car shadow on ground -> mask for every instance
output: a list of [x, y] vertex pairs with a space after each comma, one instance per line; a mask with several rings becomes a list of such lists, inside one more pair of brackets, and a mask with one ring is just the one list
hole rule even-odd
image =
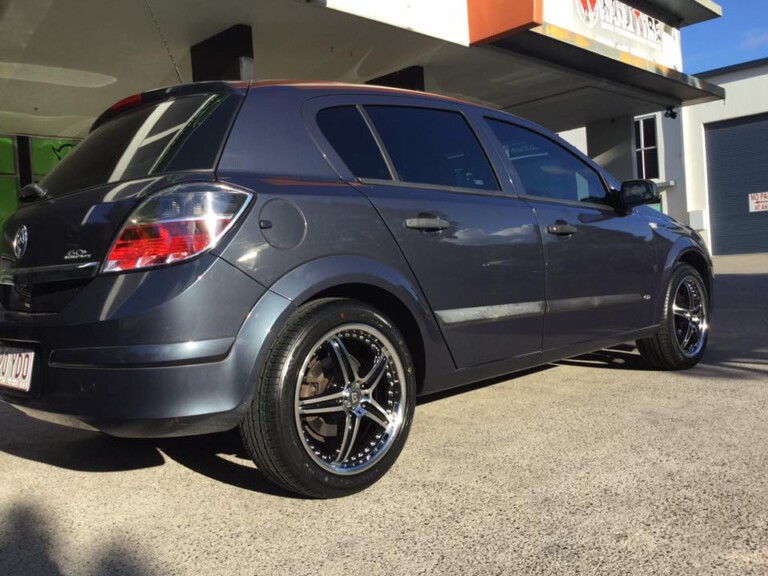
[[553, 365], [566, 366], [577, 366], [591, 368], [605, 368], [617, 370], [625, 370], [642, 371], [651, 370], [646, 364], [641, 357], [635, 346], [630, 344], [620, 345], [567, 359], [556, 362]]
[[115, 438], [95, 432], [70, 428], [33, 419], [4, 404], [0, 404], [0, 423], [2, 427], [0, 438], [0, 451], [22, 458], [70, 470], [88, 472], [117, 472], [148, 468], [162, 465], [165, 460], [154, 446], [144, 441], [134, 441]]
[[303, 499], [303, 497], [282, 489], [271, 482], [253, 465], [236, 431], [189, 438], [164, 439], [156, 441], [157, 448], [165, 455], [179, 464], [197, 473], [217, 481], [242, 489], [276, 496]]
[[100, 433], [70, 428], [33, 419], [6, 405], [0, 404], [0, 420], [3, 432], [0, 436], [0, 451], [21, 458], [73, 471], [98, 473], [127, 471], [162, 466], [169, 459], [199, 474], [242, 489], [285, 497], [296, 497], [276, 487], [250, 462], [238, 437], [233, 433], [214, 434], [189, 438], [151, 439], [128, 439], [111, 437]]

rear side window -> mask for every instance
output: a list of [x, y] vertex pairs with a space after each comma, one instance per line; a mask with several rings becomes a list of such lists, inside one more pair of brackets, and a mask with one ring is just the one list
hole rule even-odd
[[499, 140], [505, 153], [521, 180], [526, 195], [563, 200], [607, 204], [605, 188], [600, 177], [594, 169], [566, 149], [545, 137], [530, 130], [509, 123], [488, 119], [489, 124]]
[[414, 183], [485, 190], [498, 190], [498, 185], [490, 164], [479, 142], [464, 117], [457, 112], [420, 108], [389, 106], [366, 106], [365, 108], [391, 159], [399, 180]]
[[213, 170], [242, 97], [235, 94], [197, 94], [162, 101], [125, 112], [97, 128], [83, 141], [41, 182], [41, 186], [53, 197], [82, 188], [159, 174], [184, 170]]
[[350, 106], [322, 109], [317, 115], [317, 123], [326, 138], [347, 166], [357, 178], [383, 179], [390, 180], [391, 176], [381, 153], [369, 129], [357, 108]]

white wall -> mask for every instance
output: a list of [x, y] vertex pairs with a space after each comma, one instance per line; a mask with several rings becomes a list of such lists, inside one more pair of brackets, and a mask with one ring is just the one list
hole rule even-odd
[[559, 132], [558, 135], [573, 146], [585, 154], [588, 154], [587, 141], [587, 132], [585, 127], [582, 127], [566, 131]]
[[711, 233], [707, 185], [706, 160], [705, 126], [711, 123], [768, 112], [768, 63], [745, 70], [741, 70], [705, 78], [710, 82], [723, 86], [726, 91], [726, 100], [688, 107], [682, 111], [684, 146], [684, 163], [686, 179], [685, 185], [688, 215], [692, 226], [698, 222], [704, 227], [700, 231], [711, 248]]
[[431, 0], [388, 0], [384, 3], [380, 0], [311, 0], [312, 2], [329, 8], [370, 19], [466, 46], [469, 45], [468, 9], [466, 0]]
[[683, 122], [681, 114], [677, 109], [678, 114], [677, 118], [666, 118], [663, 113], [656, 113], [657, 125], [657, 134], [659, 161], [659, 186], [662, 193], [664, 211], [677, 220], [684, 223], [689, 223], [686, 193], [686, 183], [683, 146]]

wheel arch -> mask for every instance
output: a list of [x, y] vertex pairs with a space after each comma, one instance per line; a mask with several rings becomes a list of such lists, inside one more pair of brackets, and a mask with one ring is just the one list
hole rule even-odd
[[[307, 263], [291, 271], [272, 286], [270, 290], [290, 300], [297, 307], [317, 299], [331, 297], [355, 299], [366, 303], [378, 309], [393, 321], [402, 334], [411, 353], [417, 380], [417, 394], [422, 391], [429, 372], [438, 372], [442, 369], [450, 369], [446, 362], [450, 357], [434, 316], [416, 283], [397, 270], [383, 263], [360, 256], [332, 256]], [[427, 357], [430, 365], [428, 369]]]
[[713, 298], [714, 286], [711, 260], [705, 248], [688, 236], [679, 236], [670, 243], [663, 258], [663, 267], [660, 278], [658, 298], [663, 299], [668, 284], [676, 266], [681, 263], [691, 265], [701, 276], [706, 288], [710, 309], [713, 305]]
[[322, 290], [301, 304], [324, 298], [345, 298], [357, 300], [370, 305], [379, 310], [394, 323], [403, 336], [410, 351], [416, 375], [417, 392], [422, 391], [426, 370], [426, 366], [424, 342], [419, 325], [409, 308], [396, 296], [387, 290], [371, 284], [353, 283], [341, 284]]
[[677, 258], [677, 262], [687, 264], [693, 267], [700, 275], [705, 285], [710, 308], [712, 307], [712, 278], [711, 267], [706, 257], [700, 251], [690, 248], [681, 253]]

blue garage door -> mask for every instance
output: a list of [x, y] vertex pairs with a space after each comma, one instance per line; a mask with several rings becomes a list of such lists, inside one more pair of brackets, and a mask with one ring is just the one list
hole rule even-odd
[[706, 127], [706, 136], [710, 218], [712, 229], [713, 254], [720, 255], [768, 252], [768, 211], [750, 211], [749, 194], [768, 192], [768, 113], [711, 124]]

